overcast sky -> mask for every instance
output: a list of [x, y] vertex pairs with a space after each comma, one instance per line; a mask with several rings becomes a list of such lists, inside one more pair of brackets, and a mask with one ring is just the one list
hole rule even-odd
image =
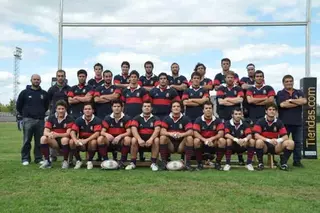
[[[64, 28], [64, 40], [63, 67], [67, 72], [67, 77], [71, 85], [76, 84], [76, 70], [83, 68], [89, 72], [89, 77], [93, 77], [93, 65], [97, 62], [103, 63], [105, 69], [110, 69], [117, 75], [120, 71], [120, 63], [125, 60], [130, 62], [132, 68], [144, 73], [143, 63], [149, 59], [155, 63], [155, 73], [165, 72], [169, 73], [171, 63], [176, 62], [180, 64], [182, 74], [189, 78], [196, 63], [201, 62], [207, 66], [207, 77], [212, 78], [220, 71], [220, 60], [223, 56], [232, 59], [232, 70], [236, 71], [241, 77], [246, 75], [246, 64], [253, 63], [266, 74], [266, 82], [271, 85], [277, 90], [281, 89], [281, 79], [284, 74], [293, 74], [296, 79], [296, 87], [299, 87], [299, 79], [304, 76], [305, 70], [304, 43], [305, 45], [304, 27], [258, 27], [236, 28], [212, 28]], [[120, 0], [65, 0], [65, 7], [64, 20], [70, 22], [134, 22], [189, 22], [206, 21], [223, 22], [254, 21], [304, 21], [306, 0], [248, 0], [244, 1], [234, 0]], [[58, 18], [59, 0], [0, 0], [0, 26], [2, 33], [0, 33], [0, 85], [2, 89], [0, 93], [0, 103], [8, 103], [13, 96], [13, 53], [15, 46], [23, 47], [23, 59], [20, 66], [21, 73], [20, 82], [20, 90], [30, 83], [30, 76], [34, 73], [39, 73], [42, 78], [42, 89], [48, 89], [57, 69], [58, 47]], [[320, 0], [313, 0], [312, 11], [312, 62], [311, 72], [312, 76], [320, 77]], [[318, 82], [318, 91], [320, 91], [320, 82]]]

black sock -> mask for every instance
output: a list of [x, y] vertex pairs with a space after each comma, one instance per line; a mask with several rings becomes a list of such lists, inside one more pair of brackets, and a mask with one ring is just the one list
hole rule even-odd
[[291, 155], [293, 151], [292, 150], [288, 150], [286, 147], [283, 152], [283, 156], [281, 158], [281, 162], [282, 160], [281, 165], [283, 164], [287, 164], [287, 162]]
[[263, 154], [263, 148], [260, 149], [256, 148], [256, 153], [258, 160], [258, 162], [263, 164], [263, 156], [264, 152]]
[[239, 162], [244, 162], [243, 155], [242, 153], [238, 153], [238, 158]]

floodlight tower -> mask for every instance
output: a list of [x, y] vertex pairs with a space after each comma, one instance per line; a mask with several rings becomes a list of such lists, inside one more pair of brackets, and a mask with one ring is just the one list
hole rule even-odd
[[20, 62], [22, 59], [22, 49], [18, 47], [17, 46], [14, 52], [14, 74], [13, 91], [13, 98], [14, 102], [16, 102], [18, 94], [19, 87], [20, 81], [19, 83], [20, 73]]

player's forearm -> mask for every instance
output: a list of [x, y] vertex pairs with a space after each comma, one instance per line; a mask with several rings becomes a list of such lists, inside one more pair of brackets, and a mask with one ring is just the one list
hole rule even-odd
[[43, 135], [49, 137], [51, 133], [51, 131], [49, 129], [45, 128]]
[[189, 100], [184, 100], [183, 103], [184, 107], [185, 106], [193, 107], [198, 106], [200, 105], [196, 103], [191, 101], [192, 100], [187, 99]]
[[128, 136], [131, 136], [132, 133], [130, 129], [126, 129], [128, 130], [124, 133], [119, 135], [120, 138], [121, 136], [121, 140], [122, 139]]
[[156, 128], [155, 129], [153, 133], [150, 138], [152, 140], [153, 140], [158, 137], [160, 132], [160, 128], [158, 127]]
[[268, 141], [266, 140], [269, 138], [264, 137], [257, 133], [254, 134], [256, 135], [254, 135], [256, 140]]
[[165, 128], [162, 128], [160, 132], [161, 137], [162, 136], [165, 136], [170, 137], [171, 135], [170, 131], [169, 133]]
[[214, 89], [213, 88], [213, 85], [207, 85], [203, 86], [204, 89], [209, 91], [210, 90]]
[[70, 135], [72, 140], [75, 142], [79, 139], [77, 137], [75, 131], [71, 131]]
[[225, 98], [224, 100], [230, 103], [234, 104], [238, 104], [243, 102], [243, 98], [241, 97], [237, 97], [235, 98]]
[[224, 137], [227, 139], [233, 140], [233, 139], [237, 137], [232, 136], [232, 135], [227, 133], [227, 135], [226, 133]]
[[83, 97], [79, 97], [79, 99], [80, 101], [85, 103], [86, 102], [90, 102], [92, 100], [92, 96], [91, 95], [87, 95]]
[[142, 139], [136, 128], [132, 128], [131, 130], [133, 137], [137, 139], [137, 140], [141, 140]]
[[200, 105], [201, 105], [208, 101], [210, 99], [207, 97], [203, 97], [200, 99], [192, 99], [192, 101]]
[[189, 87], [185, 84], [180, 84], [182, 85], [171, 85], [171, 87], [179, 91], [183, 91], [187, 89]]
[[67, 133], [56, 133], [56, 136], [59, 137], [63, 138], [64, 137], [69, 137], [69, 133], [65, 132]]
[[194, 137], [199, 139], [203, 142], [205, 142], [207, 139], [203, 137], [202, 136], [198, 131], [193, 131], [194, 133]]
[[109, 102], [109, 101], [100, 97], [95, 97], [94, 100], [95, 103], [105, 103]]
[[214, 141], [219, 140], [219, 139], [224, 137], [224, 131], [220, 130], [217, 135], [213, 136], [211, 139]]
[[247, 97], [248, 103], [251, 104], [256, 104], [263, 101], [267, 100], [267, 98], [259, 98]]
[[245, 137], [243, 138], [246, 139], [247, 141], [251, 139], [252, 139], [252, 135], [250, 134]]
[[69, 104], [77, 104], [81, 102], [77, 99], [73, 97], [69, 97], [68, 100]]
[[300, 98], [298, 99], [291, 99], [291, 102], [294, 104], [299, 105], [303, 105], [307, 103], [307, 100], [304, 98]]
[[115, 83], [116, 86], [122, 88], [126, 88], [130, 85], [128, 84], [127, 84]]
[[96, 132], [84, 140], [85, 143], [88, 143], [90, 141], [98, 138], [100, 134], [100, 132]]
[[281, 108], [293, 108], [298, 106], [295, 104], [290, 103], [286, 101], [284, 103], [283, 101], [280, 105]]
[[189, 130], [181, 134], [182, 137], [192, 136], [193, 134], [193, 130]]

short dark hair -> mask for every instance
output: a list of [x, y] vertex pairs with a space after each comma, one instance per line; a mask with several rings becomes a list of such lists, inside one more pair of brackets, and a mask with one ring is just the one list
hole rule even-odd
[[138, 79], [140, 77], [139, 72], [135, 70], [132, 70], [129, 75], [129, 77], [132, 75], [136, 75]]
[[65, 76], [66, 76], [66, 72], [64, 70], [60, 69], [56, 71], [56, 75], [59, 73], [63, 73], [64, 75]]
[[152, 66], [153, 69], [154, 67], [154, 66], [153, 62], [149, 61], [146, 61], [144, 64], [144, 66], [145, 68], [147, 64], [148, 66], [148, 64]]
[[179, 104], [182, 110], [183, 106], [183, 103], [181, 101], [177, 100], [173, 100], [171, 103], [170, 107], [171, 109], [174, 103], [179, 103]]
[[171, 64], [171, 69], [173, 65], [178, 65], [179, 68], [179, 64], [175, 62]]
[[83, 109], [87, 106], [90, 105], [93, 110], [94, 108], [93, 103], [89, 102], [86, 102], [85, 104], [84, 102]]
[[239, 112], [240, 111], [241, 112], [242, 111], [240, 107], [237, 107], [232, 110], [232, 114], [234, 114], [234, 112]]
[[121, 107], [123, 107], [123, 105], [124, 105], [122, 101], [118, 99], [116, 99], [111, 102], [111, 106], [113, 106], [115, 104], [120, 104]]
[[285, 75], [282, 80], [282, 82], [283, 84], [285, 80], [288, 79], [292, 79], [294, 82], [294, 77], [291, 75]]
[[255, 69], [255, 65], [253, 63], [249, 63], [246, 67], [247, 69], [249, 66], [253, 66]]
[[143, 106], [145, 104], [150, 104], [152, 108], [152, 102], [149, 100], [147, 100], [143, 102]]
[[263, 78], [264, 76], [264, 72], [260, 70], [257, 70], [256, 72], [255, 70], [254, 77], [256, 77], [256, 74], [262, 74]]
[[77, 76], [81, 75], [79, 74], [85, 74], [83, 75], [87, 76], [87, 71], [83, 69], [81, 69], [77, 72]]
[[165, 76], [168, 80], [168, 75], [165, 73], [163, 72], [158, 75], [159, 80], [161, 76]]
[[277, 111], [278, 109], [277, 105], [273, 102], [271, 102], [265, 105], [265, 110], [267, 110], [272, 107], [273, 109], [274, 107]]
[[231, 60], [228, 58], [225, 58], [221, 59], [221, 65], [224, 61], [229, 62], [230, 66], [231, 64]]
[[198, 72], [196, 71], [192, 73], [191, 78], [191, 79], [195, 76], [197, 76], [201, 78], [201, 74]]
[[230, 75], [234, 77], [235, 76], [235, 72], [231, 71], [228, 71], [225, 76], [226, 76]]
[[127, 61], [123, 61], [121, 64], [121, 68], [123, 65], [127, 65], [129, 69], [130, 67], [130, 63]]
[[198, 67], [202, 66], [203, 68], [204, 66], [204, 70], [206, 70], [206, 66], [202, 63], [197, 63], [194, 69], [195, 73], [197, 71]]
[[108, 73], [111, 73], [111, 76], [113, 76], [113, 74], [111, 70], [106, 70], [103, 72], [103, 76]]
[[97, 65], [98, 66], [102, 69], [100, 70], [103, 70], [103, 65], [99, 63], [97, 63], [93, 66], [94, 69]]
[[67, 101], [62, 100], [58, 100], [55, 105], [56, 109], [58, 106], [62, 106], [67, 109], [68, 105], [66, 102]]
[[203, 105], [203, 109], [205, 105], [210, 105], [213, 109], [213, 103], [210, 101], [206, 101]]

